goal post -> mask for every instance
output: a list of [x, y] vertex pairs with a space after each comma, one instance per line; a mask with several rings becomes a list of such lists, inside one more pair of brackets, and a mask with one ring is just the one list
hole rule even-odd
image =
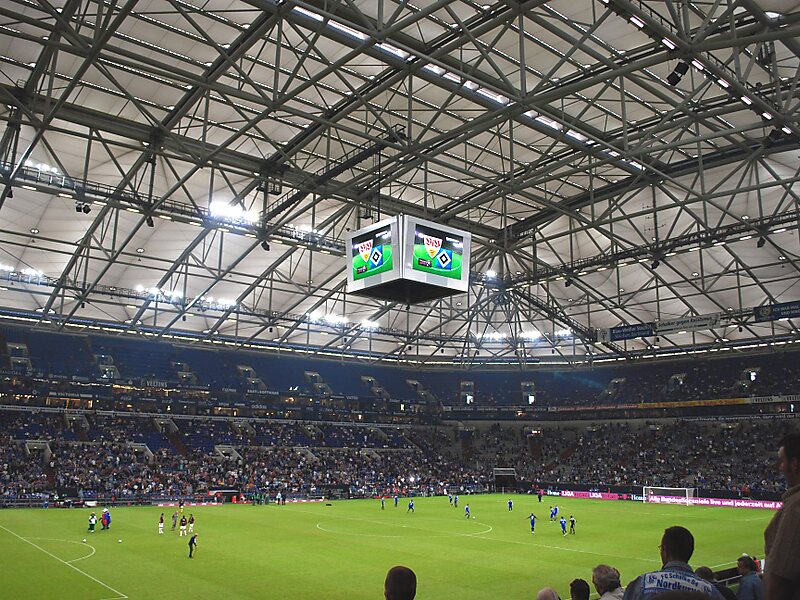
[[690, 505], [692, 499], [696, 497], [696, 488], [688, 488], [644, 486], [642, 494], [643, 502], [650, 502], [668, 504], [681, 504]]

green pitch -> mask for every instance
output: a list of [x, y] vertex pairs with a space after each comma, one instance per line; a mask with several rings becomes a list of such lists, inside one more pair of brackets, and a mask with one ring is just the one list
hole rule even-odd
[[[196, 518], [199, 547], [193, 560], [188, 559], [188, 539], [170, 531], [172, 509], [165, 508], [165, 535], [157, 535], [158, 507], [112, 508], [112, 530], [87, 533], [88, 509], [0, 510], [0, 553], [3, 563], [2, 597], [71, 600], [222, 598], [282, 598], [304, 600], [333, 599], [350, 600], [382, 598], [383, 577], [390, 567], [401, 563], [417, 571], [419, 599], [530, 599], [542, 586], [553, 586], [568, 599], [568, 584], [575, 576], [591, 580], [591, 568], [602, 561], [620, 569], [624, 584], [642, 572], [660, 567], [657, 547], [664, 528], [677, 524], [690, 528], [697, 540], [692, 566], [729, 567], [742, 552], [763, 556], [763, 531], [773, 513], [765, 510], [647, 505], [634, 503], [582, 500], [559, 501], [560, 513], [576, 515], [577, 535], [562, 537], [559, 524], [549, 522], [548, 499], [540, 505], [533, 496], [513, 496], [514, 511], [506, 511], [507, 495], [462, 497], [458, 510], [450, 507], [446, 497], [417, 498], [415, 514], [406, 513], [407, 500], [402, 498], [396, 510], [389, 500], [383, 512], [377, 499], [271, 506], [190, 507]], [[527, 516], [532, 511], [539, 517], [535, 536], [531, 535]], [[475, 519], [464, 519], [463, 505], [467, 499]]]
[[[370, 267], [370, 263], [362, 258], [360, 254], [354, 254], [352, 261], [352, 269], [354, 281], [392, 270], [393, 266], [393, 256], [391, 244], [382, 244], [383, 261], [382, 264], [376, 267]], [[363, 269], [367, 269], [359, 274], [359, 269]]]
[[462, 263], [463, 259], [462, 255], [456, 252], [452, 252], [452, 262], [451, 269], [443, 269], [435, 266], [427, 267], [419, 264], [419, 259], [430, 261], [435, 265], [435, 261], [427, 251], [424, 244], [415, 244], [413, 250], [413, 258], [412, 269], [441, 276], [460, 280], [462, 273]]

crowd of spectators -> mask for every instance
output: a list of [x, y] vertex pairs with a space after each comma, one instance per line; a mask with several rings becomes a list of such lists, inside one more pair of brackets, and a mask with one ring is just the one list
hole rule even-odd
[[[387, 494], [399, 490], [429, 494], [464, 486], [489, 486], [494, 467], [515, 468], [518, 479], [545, 484], [590, 486], [596, 489], [611, 486], [691, 487], [727, 491], [745, 496], [778, 489], [770, 474], [775, 455], [769, 440], [789, 426], [774, 422], [746, 421], [727, 424], [682, 421], [658, 424], [608, 423], [578, 428], [527, 428], [495, 424], [487, 428], [458, 430], [454, 427], [398, 428], [255, 420], [161, 419], [131, 415], [86, 414], [86, 419], [65, 421], [63, 414], [5, 410], [0, 420], [2, 441], [2, 495], [19, 496], [48, 489], [77, 489], [82, 495], [125, 498], [203, 494], [214, 488], [225, 487], [263, 494], [279, 489], [292, 494], [314, 494], [334, 487], [354, 495]], [[24, 439], [49, 441], [48, 455], [25, 450]], [[63, 435], [68, 422], [81, 429], [81, 442]]]

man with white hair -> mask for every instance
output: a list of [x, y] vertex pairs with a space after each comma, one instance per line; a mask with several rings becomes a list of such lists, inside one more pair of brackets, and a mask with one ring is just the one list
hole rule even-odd
[[592, 582], [597, 592], [600, 596], [600, 600], [623, 600], [624, 589], [621, 585], [619, 572], [616, 568], [603, 564], [599, 564], [592, 571]]
[[542, 589], [538, 592], [536, 596], [536, 600], [561, 600], [557, 592], [553, 588], [547, 587]]

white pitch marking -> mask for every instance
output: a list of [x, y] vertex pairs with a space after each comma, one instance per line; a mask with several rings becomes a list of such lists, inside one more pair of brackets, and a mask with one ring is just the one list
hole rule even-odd
[[36, 537], [26, 537], [25, 540], [35, 540], [54, 541], [75, 544], [83, 546], [87, 546], [92, 549], [91, 553], [82, 557], [70, 560], [64, 562], [72, 563], [90, 558], [92, 556], [96, 553], [96, 549], [91, 545], [87, 543], [72, 541], [74, 540], [68, 540], [52, 538]]
[[113, 598], [105, 599], [103, 600], [123, 600], [128, 599], [128, 596], [120, 592], [70, 563], [58, 557], [31, 541], [21, 536], [7, 528], [1, 525], [0, 528], [21, 540], [27, 543], [72, 569], [85, 576], [118, 595]]

